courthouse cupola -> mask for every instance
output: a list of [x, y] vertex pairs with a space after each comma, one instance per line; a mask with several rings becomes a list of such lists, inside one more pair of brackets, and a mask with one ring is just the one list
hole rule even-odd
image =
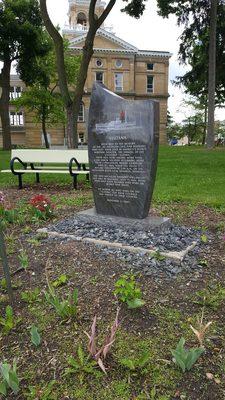
[[[89, 10], [90, 0], [69, 0], [69, 11], [68, 13], [70, 30], [71, 29], [78, 31], [83, 31], [87, 30], [89, 24], [88, 20]], [[103, 12], [105, 5], [105, 3], [100, 0], [97, 0], [95, 10], [96, 15], [99, 16]]]

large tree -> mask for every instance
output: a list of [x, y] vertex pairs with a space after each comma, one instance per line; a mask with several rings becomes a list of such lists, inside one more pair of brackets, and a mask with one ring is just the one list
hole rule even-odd
[[[89, 64], [94, 51], [93, 48], [95, 36], [97, 31], [103, 23], [115, 4], [117, 0], [110, 0], [101, 15], [98, 17], [95, 11], [97, 0], [90, 0], [89, 13], [89, 26], [86, 37], [84, 46], [82, 51], [82, 55], [76, 88], [75, 90], [74, 97], [71, 96], [66, 75], [63, 43], [63, 39], [58, 30], [54, 26], [50, 19], [47, 9], [46, 0], [40, 0], [40, 6], [43, 19], [46, 28], [54, 42], [56, 54], [59, 80], [59, 84], [61, 92], [67, 112], [67, 135], [70, 140], [68, 144], [71, 147], [78, 147], [77, 122], [80, 106], [82, 100], [85, 82], [86, 81]], [[131, 0], [123, 10], [136, 18], [138, 18], [143, 12], [145, 7], [144, 4], [144, 0]], [[129, 0], [123, 0], [127, 2]]]
[[[216, 36], [216, 21], [218, 21], [217, 43], [219, 47], [217, 54], [224, 53], [224, 44], [225, 34], [224, 27], [225, 5], [223, 0], [187, 0], [183, 1], [179, 0], [157, 0], [159, 8], [159, 13], [164, 17], [168, 17], [170, 13], [177, 16], [178, 25], [183, 25], [184, 27], [181, 39], [179, 54], [181, 62], [186, 63], [190, 62], [192, 70], [185, 78], [183, 82], [188, 82], [190, 93], [195, 95], [200, 87], [202, 87], [198, 92], [208, 96], [208, 106], [209, 122], [207, 136], [207, 147], [212, 148], [214, 141], [214, 119], [215, 105], [214, 98], [216, 89], [219, 85], [215, 86], [215, 76], [216, 70], [215, 66]], [[221, 86], [220, 91], [224, 90]]]
[[[37, 57], [33, 66], [28, 68], [32, 70], [32, 73], [29, 80], [29, 72], [24, 70], [20, 73], [22, 78], [25, 73], [27, 82], [27, 86], [26, 90], [22, 92], [21, 96], [10, 103], [14, 105], [19, 109], [23, 107], [33, 114], [35, 124], [36, 123], [41, 123], [42, 131], [44, 138], [46, 148], [50, 147], [48, 140], [47, 127], [60, 123], [66, 124], [66, 120], [63, 100], [59, 92], [58, 81], [58, 76], [56, 66], [56, 59], [52, 41], [46, 32], [47, 37], [46, 38], [49, 42], [50, 51], [44, 56]], [[65, 64], [67, 80], [72, 90], [75, 89], [80, 62], [80, 56], [72, 57], [68, 51], [68, 41], [64, 40], [65, 58]]]
[[0, 115], [2, 124], [3, 142], [3, 149], [11, 149], [11, 139], [9, 113], [10, 81], [10, 72], [12, 63], [17, 62], [17, 72], [24, 70], [24, 80], [26, 83], [25, 75], [25, 71], [31, 70], [29, 73], [31, 77], [32, 66], [37, 55], [44, 53], [49, 50], [45, 48], [46, 43], [42, 39], [43, 32], [42, 21], [38, 4], [38, 0], [4, 0], [0, 2], [0, 61], [3, 64], [0, 73], [0, 86], [1, 90], [0, 103]]

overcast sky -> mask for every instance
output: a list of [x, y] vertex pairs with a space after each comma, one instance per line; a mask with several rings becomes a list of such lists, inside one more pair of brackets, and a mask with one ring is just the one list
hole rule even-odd
[[[184, 96], [181, 90], [172, 86], [171, 81], [178, 75], [182, 75], [185, 70], [184, 66], [180, 66], [177, 59], [177, 55], [179, 46], [179, 36], [182, 30], [176, 26], [176, 18], [172, 16], [168, 19], [164, 19], [157, 15], [157, 11], [156, 0], [146, 0], [146, 9], [142, 17], [138, 20], [130, 17], [120, 11], [125, 3], [121, 0], [117, 0], [116, 4], [105, 22], [105, 26], [113, 26], [113, 32], [119, 37], [141, 49], [149, 50], [170, 51], [173, 55], [170, 61], [170, 78], [169, 91], [170, 95], [169, 102], [169, 109], [174, 118], [178, 122], [187, 117], [189, 112], [182, 105], [182, 101]], [[50, 16], [55, 24], [59, 24], [62, 28], [68, 21], [68, 0], [47, 0], [47, 4]], [[220, 110], [216, 115], [221, 119], [225, 119], [225, 111]]]

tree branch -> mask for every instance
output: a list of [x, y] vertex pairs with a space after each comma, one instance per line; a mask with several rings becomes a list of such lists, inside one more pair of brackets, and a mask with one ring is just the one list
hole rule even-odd
[[89, 8], [89, 23], [90, 25], [94, 23], [95, 21], [95, 7], [97, 0], [91, 0]]
[[60, 77], [59, 82], [60, 90], [65, 103], [68, 106], [72, 104], [72, 100], [69, 93], [66, 72], [64, 54], [63, 38], [62, 37], [58, 31], [54, 26], [51, 21], [47, 11], [46, 0], [40, 0], [40, 8], [42, 17], [46, 28], [49, 34], [53, 40], [54, 42], [56, 54], [57, 69], [59, 77]]
[[104, 10], [100, 17], [99, 17], [97, 22], [98, 24], [98, 28], [102, 25], [108, 15], [112, 9], [116, 2], [116, 0], [110, 0], [107, 6]]

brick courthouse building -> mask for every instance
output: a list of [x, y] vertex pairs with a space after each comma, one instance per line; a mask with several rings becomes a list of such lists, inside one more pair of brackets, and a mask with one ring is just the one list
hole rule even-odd
[[[94, 44], [94, 54], [90, 63], [86, 82], [78, 122], [78, 127], [79, 143], [86, 143], [87, 139], [86, 123], [90, 101], [90, 96], [93, 82], [98, 81], [104, 83], [108, 88], [126, 99], [157, 99], [160, 103], [160, 139], [161, 143], [166, 142], [167, 101], [168, 99], [168, 74], [170, 53], [158, 51], [140, 50], [134, 46], [119, 38], [109, 29], [103, 25], [97, 32]], [[70, 41], [70, 49], [72, 54], [76, 55], [80, 53], [83, 46], [88, 27], [88, 18], [89, 0], [69, 0], [69, 24], [64, 28], [63, 33]], [[33, 121], [33, 117], [24, 110], [17, 112], [11, 106], [10, 115], [10, 119], [13, 144], [36, 148], [43, 146], [43, 140], [40, 126]], [[48, 128], [49, 139], [52, 146], [63, 146], [66, 142], [66, 136], [65, 127], [60, 125]], [[11, 78], [11, 92], [10, 97], [13, 98], [20, 96], [22, 90], [26, 90], [25, 86], [18, 76], [14, 75]], [[96, 11], [97, 14], [101, 14], [104, 8], [104, 3], [97, 0]], [[0, 146], [2, 141], [0, 128]]]

